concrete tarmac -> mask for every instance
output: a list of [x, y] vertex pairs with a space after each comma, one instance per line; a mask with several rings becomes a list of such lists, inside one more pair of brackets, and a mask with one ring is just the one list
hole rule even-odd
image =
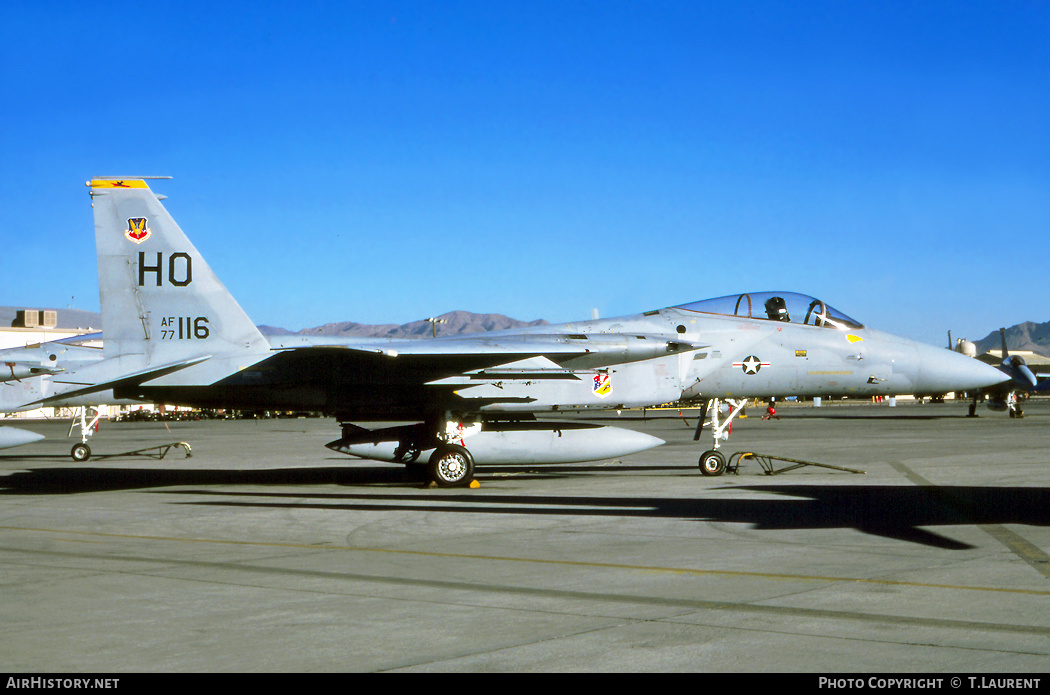
[[331, 419], [104, 424], [90, 444], [96, 454], [113, 454], [185, 440], [193, 457], [175, 447], [160, 461], [141, 454], [72, 463], [66, 423], [11, 423], [47, 435], [47, 440], [0, 453], [0, 671], [26, 673], [427, 671], [432, 672], [666, 671], [856, 673], [1022, 674], [1046, 671], [1050, 660], [1050, 401], [1028, 403], [1023, 420], [982, 409], [978, 418], [966, 418], [966, 404], [782, 406], [782, 420], [761, 421], [762, 408], [737, 421], [723, 452], [752, 451], [860, 469], [864, 475], [811, 466], [772, 476], [751, 460], [735, 475], [703, 477], [695, 461], [711, 440], [692, 441], [696, 414], [670, 411], [606, 418], [668, 440], [665, 446], [618, 460], [566, 465], [478, 467], [479, 489], [435, 489], [408, 479], [401, 466], [350, 459], [323, 448], [339, 431]]

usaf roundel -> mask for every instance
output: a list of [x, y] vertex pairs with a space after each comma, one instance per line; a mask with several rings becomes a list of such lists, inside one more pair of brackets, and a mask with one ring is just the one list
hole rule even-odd
[[744, 373], [748, 375], [753, 375], [758, 373], [762, 367], [770, 366], [770, 363], [764, 362], [756, 356], [752, 355], [746, 358], [742, 361], [733, 363], [733, 367], [741, 367]]

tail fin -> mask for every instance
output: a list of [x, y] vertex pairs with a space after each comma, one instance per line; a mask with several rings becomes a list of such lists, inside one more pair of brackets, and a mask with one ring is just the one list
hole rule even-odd
[[206, 355], [215, 357], [267, 353], [270, 345], [216, 276], [143, 179], [96, 178], [88, 183], [93, 201], [105, 358], [143, 354], [147, 365], [164, 364]]

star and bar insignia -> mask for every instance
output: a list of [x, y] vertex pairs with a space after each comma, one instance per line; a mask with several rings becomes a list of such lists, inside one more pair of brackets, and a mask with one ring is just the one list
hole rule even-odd
[[764, 362], [756, 356], [752, 355], [739, 362], [734, 362], [733, 366], [742, 368], [744, 373], [748, 375], [753, 375], [758, 373], [762, 367], [770, 366], [770, 363]]

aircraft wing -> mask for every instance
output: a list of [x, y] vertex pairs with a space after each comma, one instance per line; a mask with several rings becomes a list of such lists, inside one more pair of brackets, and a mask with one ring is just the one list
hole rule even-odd
[[312, 341], [308, 343], [292, 341], [279, 341], [271, 347], [276, 352], [301, 352], [305, 354], [317, 350], [347, 350], [351, 352], [381, 355], [392, 358], [403, 356], [445, 358], [469, 358], [473, 356], [481, 358], [486, 362], [492, 357], [520, 359], [536, 356], [546, 356], [556, 361], [584, 357], [609, 363], [622, 363], [664, 356], [704, 348], [708, 345], [668, 339], [664, 336], [637, 334], [538, 334], [522, 333], [510, 335], [473, 334], [469, 337], [422, 339], [327, 341]]
[[[455, 386], [489, 380], [577, 379], [613, 364], [624, 364], [700, 349], [703, 345], [653, 336], [545, 334], [496, 337], [480, 335], [469, 338], [381, 341], [317, 342], [309, 344], [279, 343], [273, 346], [274, 355], [250, 369], [265, 374], [286, 371], [301, 372], [306, 379], [318, 374], [328, 374], [355, 381], [363, 377], [372, 382], [404, 385]], [[252, 377], [248, 375], [232, 375], [229, 379], [236, 383]]]
[[[415, 417], [425, 410], [452, 406], [478, 411], [495, 403], [518, 404], [562, 398], [574, 404], [591, 395], [594, 376], [633, 364], [645, 364], [655, 357], [673, 357], [700, 346], [683, 341], [619, 335], [577, 337], [566, 334], [495, 336], [481, 334], [470, 338], [385, 340], [367, 339], [341, 341], [296, 336], [273, 339], [269, 356], [208, 383], [227, 398], [244, 397], [236, 402], [249, 403], [256, 393], [266, 393], [269, 403], [303, 404], [369, 419], [382, 415]], [[144, 383], [136, 393], [151, 391], [157, 399], [177, 403], [195, 368], [182, 373]], [[617, 387], [627, 388], [628, 383], [621, 376], [614, 380]]]

